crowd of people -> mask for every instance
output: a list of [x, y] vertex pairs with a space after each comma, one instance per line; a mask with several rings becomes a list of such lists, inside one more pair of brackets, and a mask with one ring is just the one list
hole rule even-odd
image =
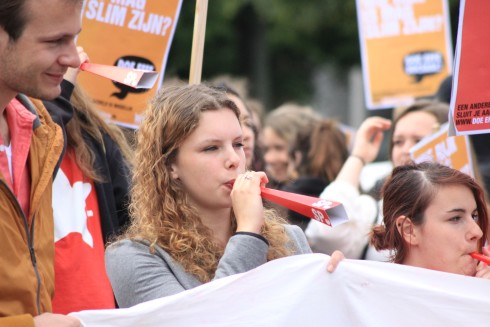
[[[348, 146], [348, 136], [337, 121], [323, 117], [309, 107], [287, 103], [269, 112], [263, 122], [252, 104], [228, 84], [176, 85], [162, 88], [148, 103], [143, 120], [136, 133], [136, 144], [131, 147], [120, 128], [104, 121], [97, 112], [96, 107], [77, 80], [80, 64], [89, 61], [89, 55], [74, 42], [81, 29], [82, 0], [10, 0], [0, 2], [0, 163], [0, 326], [80, 326], [80, 322], [67, 313], [90, 309], [116, 309], [179, 293], [223, 277], [246, 272], [275, 259], [317, 252], [331, 255], [330, 261], [325, 263], [326, 272], [333, 273], [343, 258], [379, 260], [462, 275], [490, 279], [490, 267], [469, 255], [477, 251], [488, 256], [488, 212], [484, 186], [465, 173], [434, 162], [412, 163], [408, 151], [419, 141], [437, 131], [448, 118], [448, 104], [438, 99], [416, 101], [411, 105], [394, 111], [393, 120], [370, 116], [357, 129], [352, 148]], [[265, 186], [343, 203], [349, 218], [347, 222], [333, 228], [263, 200], [260, 189]], [[386, 131], [390, 134], [390, 156], [394, 169], [369, 192], [360, 191], [361, 170], [377, 158]]]

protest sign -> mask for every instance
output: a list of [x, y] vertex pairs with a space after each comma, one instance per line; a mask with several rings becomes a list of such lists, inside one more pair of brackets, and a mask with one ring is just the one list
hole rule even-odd
[[138, 125], [142, 118], [141, 113], [144, 109], [149, 98], [155, 93], [162, 83], [168, 54], [179, 15], [182, 0], [86, 0], [82, 10], [82, 20], [83, 30], [76, 43], [83, 47], [89, 56], [91, 62], [106, 65], [112, 65], [125, 68], [159, 72], [158, 82], [156, 86], [150, 89], [135, 88], [90, 74], [80, 74], [79, 81], [81, 85], [93, 99], [98, 108], [106, 113], [106, 118], [119, 124], [134, 127]]
[[450, 119], [452, 126], [451, 135], [458, 134], [477, 134], [490, 132], [490, 71], [488, 61], [488, 54], [490, 50], [488, 30], [490, 29], [490, 22], [488, 18], [490, 14], [490, 2], [485, 0], [475, 0], [469, 1], [461, 0], [460, 7], [458, 33], [455, 56], [455, 65], [450, 106], [451, 110]]
[[446, 0], [407, 0], [403, 1], [391, 0], [378, 1], [372, 0], [356, 0], [362, 63], [366, 105], [370, 109], [389, 108], [409, 104], [417, 98], [433, 95], [444, 78], [452, 72], [452, 49], [447, 5]]
[[80, 319], [84, 327], [109, 327], [200, 326], [206, 327], [217, 326], [265, 326], [269, 327], [308, 326], [392, 326], [403, 327], [426, 326], [489, 326], [490, 284], [488, 280], [409, 266], [365, 260], [343, 260], [334, 273], [327, 273], [326, 268], [329, 256], [319, 253], [292, 256], [272, 261], [248, 272], [219, 279], [181, 293], [147, 302], [125, 309], [83, 311], [69, 314]]
[[449, 124], [444, 124], [439, 131], [423, 139], [410, 149], [410, 153], [411, 159], [418, 163], [420, 162], [427, 161], [437, 162], [447, 166], [461, 171], [475, 178], [470, 143], [468, 137], [463, 135], [459, 136], [449, 136], [448, 130], [449, 128]]

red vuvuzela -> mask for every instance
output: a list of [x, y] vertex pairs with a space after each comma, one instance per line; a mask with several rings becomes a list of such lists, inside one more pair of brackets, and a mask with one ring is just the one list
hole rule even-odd
[[80, 67], [81, 71], [86, 71], [112, 80], [129, 86], [137, 89], [142, 88], [148, 88], [146, 89], [152, 88], [158, 76], [158, 72], [135, 69], [113, 66], [89, 63], [85, 62]]
[[337, 202], [327, 200], [288, 192], [277, 190], [275, 190], [263, 187], [261, 190], [261, 196], [263, 198], [283, 206], [291, 210], [330, 226], [334, 227], [348, 220], [347, 214], [342, 204]]

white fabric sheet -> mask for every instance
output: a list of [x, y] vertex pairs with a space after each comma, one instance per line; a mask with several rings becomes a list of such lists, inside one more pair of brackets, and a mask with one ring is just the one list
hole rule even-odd
[[490, 326], [490, 280], [468, 277], [389, 263], [345, 259], [333, 274], [325, 272], [329, 256], [322, 254], [308, 254], [279, 259], [245, 273], [224, 278], [176, 295], [147, 302], [127, 309], [84, 311], [70, 314], [81, 319], [85, 327], [173, 326], [341, 326], [395, 326], [399, 327], [430, 326]]

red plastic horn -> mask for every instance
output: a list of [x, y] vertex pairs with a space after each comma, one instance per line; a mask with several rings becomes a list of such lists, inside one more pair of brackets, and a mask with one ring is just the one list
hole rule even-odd
[[264, 187], [260, 189], [262, 198], [263, 198], [283, 206], [291, 210], [330, 226], [334, 227], [348, 220], [347, 214], [342, 204], [337, 202], [283, 191], [270, 189]]
[[89, 63], [81, 63], [80, 69], [112, 80], [126, 85], [137, 89], [144, 88], [148, 89], [152, 87], [156, 81], [158, 76], [158, 72], [135, 69], [113, 66]]

